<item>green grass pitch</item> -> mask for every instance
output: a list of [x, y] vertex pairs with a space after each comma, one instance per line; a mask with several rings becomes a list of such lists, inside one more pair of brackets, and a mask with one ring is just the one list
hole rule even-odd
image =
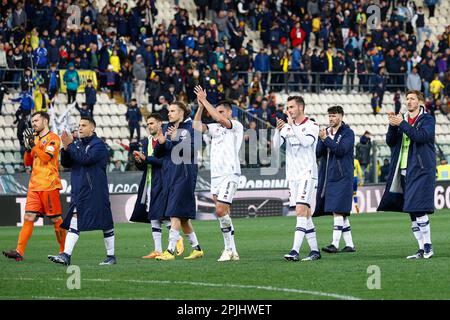
[[[367, 299], [450, 299], [450, 210], [442, 210], [431, 216], [432, 236], [435, 255], [431, 260], [408, 261], [404, 258], [417, 250], [417, 244], [411, 232], [411, 225], [407, 215], [395, 213], [373, 214], [363, 214], [351, 217], [352, 233], [358, 252], [330, 255], [323, 252], [321, 261], [311, 262], [287, 262], [281, 257], [291, 249], [295, 224], [295, 217], [279, 217], [244, 219], [234, 219], [237, 246], [242, 261], [227, 263], [217, 263], [223, 242], [217, 221], [195, 221], [194, 225], [205, 255], [204, 259], [185, 261], [179, 257], [174, 261], [162, 262], [140, 259], [153, 248], [149, 225], [139, 224], [116, 224], [116, 253], [118, 265], [103, 267], [97, 265], [106, 255], [101, 231], [82, 233], [72, 257], [72, 264], [80, 267], [81, 289], [69, 290], [66, 285], [69, 275], [66, 267], [54, 264], [47, 260], [47, 254], [55, 254], [58, 248], [52, 227], [36, 227], [27, 249], [25, 260], [18, 263], [0, 256], [0, 299], [190, 299], [344, 299], [348, 298]], [[322, 217], [315, 220], [320, 248], [330, 243], [332, 231], [332, 217]], [[0, 250], [15, 248], [19, 229], [15, 227], [2, 227], [0, 231]], [[380, 268], [381, 289], [367, 289], [368, 279], [372, 274], [367, 271], [372, 264]], [[306, 256], [308, 248], [305, 238], [300, 256]], [[185, 238], [185, 256], [190, 252], [190, 246]], [[167, 242], [167, 230], [163, 230], [163, 240], [164, 248]]]

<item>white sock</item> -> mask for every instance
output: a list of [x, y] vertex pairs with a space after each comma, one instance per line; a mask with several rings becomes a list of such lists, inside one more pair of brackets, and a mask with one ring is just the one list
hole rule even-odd
[[351, 229], [348, 217], [345, 217], [342, 231], [342, 235], [345, 242], [345, 245], [353, 248], [354, 246], [352, 239]]
[[171, 228], [169, 232], [169, 241], [168, 250], [173, 253], [175, 252], [176, 244], [180, 236], [180, 232], [179, 231], [172, 228]]
[[64, 253], [69, 254], [67, 255], [71, 256], [74, 248], [78, 240], [79, 236], [79, 232], [77, 228], [77, 219], [76, 217], [72, 217], [70, 224], [70, 228], [66, 236], [64, 251]]
[[422, 233], [417, 223], [417, 221], [412, 221], [412, 230], [413, 234], [417, 241], [419, 246], [419, 249], [422, 250], [424, 249], [424, 245]]
[[[171, 220], [169, 219], [170, 220], [165, 220], [165, 222], [164, 222], [166, 227], [170, 232], [171, 228]], [[180, 235], [179, 234], [179, 238], [178, 240], [183, 237]]]
[[162, 252], [162, 231], [161, 226], [162, 228], [161, 221], [157, 220], [151, 220], [152, 231], [152, 235], [154, 242], [154, 250], [160, 252]]
[[343, 226], [344, 221], [343, 216], [335, 216], [334, 219], [333, 238], [332, 245], [333, 245], [337, 248], [339, 248], [339, 243], [341, 238]]
[[199, 243], [196, 236], [196, 235], [194, 231], [192, 233], [185, 235], [187, 236], [192, 247], [193, 248], [197, 250], [200, 250]]
[[218, 217], [224, 241], [224, 248], [227, 250], [232, 250], [232, 244], [231, 246], [232, 237], [231, 232], [232, 234], [231, 220], [230, 216], [228, 214], [222, 217]]
[[231, 248], [233, 253], [237, 254], [237, 251], [235, 241], [235, 236], [234, 238], [235, 233], [234, 226], [232, 222], [231, 223]]
[[304, 238], [307, 226], [307, 218], [305, 217], [297, 217], [296, 229], [294, 237], [294, 241], [292, 249], [299, 253], [303, 239]]
[[431, 244], [431, 231], [430, 224], [429, 220], [428, 215], [425, 215], [421, 217], [417, 217], [416, 220], [422, 234], [424, 244]]
[[109, 229], [111, 230], [103, 230], [105, 247], [107, 252], [107, 255], [110, 256], [114, 256], [114, 246], [115, 240], [114, 229]]
[[[170, 230], [171, 228], [171, 221], [170, 219], [168, 220], [164, 220], [164, 223], [167, 229]], [[161, 226], [161, 221], [158, 221], [160, 224]]]
[[317, 241], [315, 227], [313, 223], [312, 218], [308, 218], [307, 220], [307, 224], [305, 236], [307, 240], [309, 246], [312, 252], [313, 251], [319, 251]]

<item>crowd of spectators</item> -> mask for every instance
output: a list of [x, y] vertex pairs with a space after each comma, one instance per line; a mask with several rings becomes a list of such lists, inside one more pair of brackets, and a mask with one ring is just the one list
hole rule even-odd
[[[113, 95], [118, 92], [128, 106], [134, 97], [139, 108], [148, 104], [147, 110], [158, 112], [167, 120], [167, 105], [177, 99], [192, 104], [195, 113], [193, 88], [200, 83], [207, 91], [208, 98], [213, 104], [225, 98], [234, 101], [236, 117], [243, 121], [246, 128], [275, 125], [275, 116], [283, 110], [273, 94], [282, 90], [318, 92], [345, 89], [349, 92], [367, 92], [372, 94], [372, 105], [376, 114], [382, 109], [385, 90], [400, 92], [406, 89], [421, 89], [425, 94], [429, 111], [447, 112], [450, 93], [450, 26], [437, 36], [437, 43], [430, 42], [431, 31], [424, 16], [432, 17], [438, 4], [436, 0], [425, 0], [426, 8], [418, 7], [414, 1], [380, 0], [381, 21], [372, 28], [368, 26], [367, 8], [373, 2], [365, 0], [279, 0], [275, 1], [215, 0], [194, 0], [198, 8], [196, 12], [198, 23], [193, 23], [189, 11], [175, 4], [175, 14], [172, 20], [155, 23], [158, 11], [154, 0], [138, 0], [133, 8], [125, 1], [107, 1], [105, 6], [99, 7], [96, 0], [45, 0], [39, 1], [1, 0], [0, 13], [0, 80], [20, 90], [24, 104], [28, 103], [27, 92], [36, 87], [32, 69], [41, 74], [50, 101], [58, 91], [61, 81], [65, 81], [70, 102], [74, 101], [80, 81], [76, 70], [92, 70], [96, 72], [100, 89]], [[258, 31], [263, 47], [256, 51], [253, 41], [246, 41], [246, 30]], [[129, 115], [130, 130], [136, 126], [135, 115]], [[67, 69], [63, 79], [56, 72], [61, 69]], [[72, 9], [71, 5], [80, 6], [80, 16]], [[92, 112], [93, 108], [92, 96], [86, 108]]]

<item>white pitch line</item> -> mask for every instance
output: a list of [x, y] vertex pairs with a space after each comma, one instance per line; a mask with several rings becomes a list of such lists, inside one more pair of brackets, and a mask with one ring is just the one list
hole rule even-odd
[[[191, 285], [192, 286], [217, 287], [224, 287], [246, 289], [253, 289], [269, 291], [273, 291], [294, 293], [333, 298], [343, 300], [361, 300], [361, 298], [345, 295], [340, 295], [340, 294], [306, 290], [289, 288], [282, 288], [270, 286], [245, 285], [235, 284], [206, 283], [204, 282], [177, 281], [163, 280], [131, 280], [91, 279], [82, 279], [82, 281], [97, 282], [125, 282], [136, 283], [159, 284]], [[41, 281], [40, 279], [24, 278], [17, 278], [13, 279], [1, 279], [4, 280], [13, 280], [36, 281]], [[58, 281], [62, 281], [65, 279], [57, 278], [47, 279], [45, 280]]]

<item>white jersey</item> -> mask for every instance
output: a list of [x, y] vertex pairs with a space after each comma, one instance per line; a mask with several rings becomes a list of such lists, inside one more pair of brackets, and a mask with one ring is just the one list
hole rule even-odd
[[277, 148], [281, 147], [283, 143], [286, 143], [286, 179], [289, 181], [297, 181], [307, 179], [317, 179], [317, 175], [316, 148], [319, 131], [319, 125], [307, 118], [300, 124], [295, 124], [291, 125], [287, 124], [281, 130], [275, 130], [275, 133], [273, 137], [273, 148]]
[[211, 144], [211, 158], [210, 162], [211, 170], [211, 177], [218, 177], [230, 175], [240, 175], [241, 173], [239, 153], [243, 138], [243, 127], [241, 123], [235, 120], [230, 120], [232, 125], [230, 130], [218, 123], [207, 124], [208, 129], [207, 134], [212, 137]]

